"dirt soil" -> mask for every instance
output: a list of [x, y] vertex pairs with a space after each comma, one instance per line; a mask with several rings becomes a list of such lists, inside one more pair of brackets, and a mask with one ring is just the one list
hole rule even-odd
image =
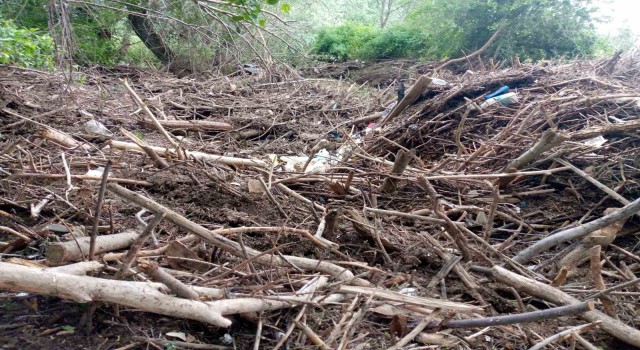
[[[261, 348], [272, 349], [284, 337], [286, 349], [314, 348], [314, 334], [330, 349], [389, 348], [428, 317], [433, 317], [415, 343], [435, 348], [478, 349], [525, 349], [569, 327], [589, 323], [574, 314], [526, 324], [469, 328], [449, 328], [446, 322], [549, 309], [560, 305], [547, 298], [496, 280], [486, 270], [498, 265], [548, 285], [564, 266], [570, 274], [556, 289], [581, 300], [598, 291], [587, 256], [572, 265], [562, 265], [569, 251], [582, 247], [582, 239], [569, 240], [539, 253], [514, 268], [511, 259], [547, 235], [600, 218], [607, 208], [619, 208], [640, 197], [639, 56], [630, 54], [619, 60], [530, 65], [502, 69], [476, 65], [435, 72], [433, 64], [405, 61], [360, 62], [326, 65], [303, 71], [301, 77], [253, 75], [176, 78], [168, 74], [128, 67], [86, 69], [69, 75], [0, 66], [0, 269], [19, 265], [38, 270], [77, 263], [79, 259], [53, 262], [48, 247], [90, 235], [98, 205], [101, 211], [97, 224], [101, 236], [143, 228], [136, 215], [149, 222], [153, 216], [131, 200], [107, 189], [103, 202], [99, 201], [101, 173], [89, 179], [87, 172], [111, 164], [110, 182], [153, 200], [219, 237], [209, 240], [167, 215], [136, 256], [155, 263], [186, 285], [225, 291], [220, 299], [276, 299], [296, 296], [303, 287], [319, 283], [313, 299], [280, 307], [223, 314], [233, 322], [230, 328], [105, 302], [95, 293], [92, 302], [81, 303], [57, 293], [41, 293], [0, 275], [0, 349], [252, 349], [258, 333]], [[635, 279], [640, 271], [640, 218], [632, 216], [594, 235], [614, 235], [602, 248], [602, 276], [607, 288]], [[620, 323], [638, 330], [638, 283], [608, 294]], [[399, 80], [407, 86], [406, 97], [421, 74], [445, 80], [447, 85], [428, 84], [396, 118], [384, 120], [393, 109]], [[99, 253], [100, 268], [87, 273], [95, 278], [114, 281], [128, 249]], [[224, 131], [165, 126], [177, 148], [150, 120], [145, 108], [159, 121], [225, 122]], [[596, 326], [582, 333], [585, 340], [604, 348], [632, 349], [632, 345]], [[522, 165], [512, 162], [534, 146], [549, 129], [567, 138]], [[477, 108], [486, 94], [506, 85], [519, 96], [515, 103]], [[259, 262], [252, 248], [276, 260], [283, 256], [316, 259], [312, 268]], [[120, 149], [114, 141], [133, 143], [127, 131], [140, 143], [166, 148], [156, 154], [167, 162], [166, 167], [142, 151]], [[287, 157], [305, 157], [311, 154], [333, 154], [340, 159], [321, 169], [316, 162], [289, 167]], [[118, 279], [132, 283], [154, 280], [135, 263], [132, 272]], [[376, 287], [391, 297], [350, 291], [343, 287]], [[109, 135], [99, 135], [86, 130], [87, 121], [102, 122]], [[354, 278], [347, 279], [320, 267], [320, 262], [334, 264]], [[563, 339], [550, 346], [558, 349], [572, 346], [572, 339]], [[125, 86], [125, 80], [144, 103], [138, 106]], [[406, 156], [409, 164], [403, 171], [392, 165]], [[53, 129], [71, 139], [62, 140], [46, 134]], [[451, 302], [451, 306], [432, 306], [434, 301]], [[225, 242], [240, 244], [238, 250], [229, 249]], [[435, 197], [419, 178], [426, 177]], [[266, 194], [260, 179], [271, 189]]]

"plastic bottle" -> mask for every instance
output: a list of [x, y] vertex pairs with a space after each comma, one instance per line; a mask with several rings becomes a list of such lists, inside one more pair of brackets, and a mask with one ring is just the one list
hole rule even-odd
[[94, 119], [89, 121], [85, 123], [85, 131], [92, 134], [110, 137], [114, 134], [106, 128], [103, 124], [98, 121]]
[[504, 94], [505, 93], [509, 90], [509, 88], [508, 86], [504, 86], [489, 94], [484, 96], [485, 100], [487, 100], [493, 97]]
[[480, 105], [481, 109], [492, 105], [496, 103], [499, 103], [504, 106], [514, 103], [518, 102], [518, 98], [515, 92], [511, 92], [509, 93], [493, 97], [492, 98], [488, 99]]

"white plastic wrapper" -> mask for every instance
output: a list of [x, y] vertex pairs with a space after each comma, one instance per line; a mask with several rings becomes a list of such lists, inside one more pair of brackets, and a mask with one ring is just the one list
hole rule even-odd
[[592, 146], [598, 148], [602, 147], [607, 141], [602, 135], [599, 135], [599, 136], [583, 141], [583, 145], [584, 144], [588, 146]]
[[106, 128], [103, 124], [98, 121], [94, 119], [89, 121], [84, 124], [85, 130], [87, 132], [91, 134], [110, 137], [114, 134]]

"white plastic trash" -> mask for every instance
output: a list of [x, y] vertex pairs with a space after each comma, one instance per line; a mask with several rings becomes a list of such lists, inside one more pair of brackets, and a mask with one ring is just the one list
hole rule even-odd
[[480, 105], [481, 108], [484, 108], [490, 106], [494, 104], [499, 103], [504, 106], [519, 102], [518, 95], [514, 92], [510, 92], [505, 94], [497, 96], [496, 96], [487, 100]]
[[448, 82], [444, 80], [437, 78], [431, 78], [432, 81], [431, 82], [432, 84], [437, 85], [443, 86], [448, 85]]
[[599, 148], [603, 146], [607, 141], [602, 135], [599, 135], [599, 136], [583, 141], [583, 144], [597, 148]]
[[98, 121], [94, 119], [85, 123], [84, 128], [85, 126], [85, 131], [91, 134], [99, 135], [104, 136], [110, 137], [114, 134], [106, 128], [103, 124]]

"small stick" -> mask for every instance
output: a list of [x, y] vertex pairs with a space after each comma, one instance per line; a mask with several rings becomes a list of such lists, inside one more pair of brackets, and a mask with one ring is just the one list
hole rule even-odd
[[128, 273], [136, 256], [141, 249], [144, 244], [155, 228], [162, 220], [166, 216], [166, 212], [158, 212], [154, 217], [151, 222], [147, 225], [143, 231], [136, 239], [129, 249], [121, 265], [119, 271], [115, 275], [114, 279], [119, 279], [124, 276]]
[[[292, 333], [296, 325], [292, 322], [289, 326], [287, 330], [274, 347], [273, 350], [278, 350], [285, 345], [285, 344]], [[302, 318], [306, 311], [307, 305], [303, 305], [300, 311], [293, 320], [298, 321]]]
[[[600, 266], [601, 246], [599, 245], [595, 245], [589, 250], [590, 260], [590, 264], [592, 279], [597, 290], [605, 290], [606, 286], [602, 277], [601, 264]], [[618, 319], [614, 304], [608, 296], [602, 294], [599, 298], [603, 305], [603, 308], [606, 314], [613, 318]]]
[[61, 151], [61, 158], [66, 177], [67, 188], [65, 191], [65, 197], [68, 201], [69, 200], [68, 196], [69, 192], [73, 189], [73, 185], [71, 181], [71, 175], [70, 170], [68, 164], [66, 160], [65, 153]]
[[164, 284], [174, 293], [179, 297], [192, 300], [198, 300], [200, 295], [190, 287], [184, 284], [168, 273], [157, 264], [157, 263], [141, 259], [137, 259], [137, 266], [153, 280]]
[[494, 185], [492, 192], [492, 203], [490, 207], [489, 215], [487, 219], [483, 236], [483, 240], [488, 240], [492, 229], [497, 207], [499, 203], [500, 197], [500, 187]]
[[134, 101], [145, 113], [154, 125], [155, 127], [170, 143], [173, 146], [177, 149], [179, 145], [168, 133], [163, 127], [148, 107], [136, 93], [131, 87], [128, 83], [127, 79], [121, 80], [121, 81]]
[[352, 170], [350, 170], [348, 174], [348, 176], [345, 182], [344, 186], [345, 192], [349, 193], [348, 192], [350, 187], [354, 176], [354, 171]]
[[[52, 174], [30, 173], [19, 173], [12, 176], [19, 178], [32, 178], [55, 179], [62, 179], [66, 178], [66, 174]], [[121, 178], [109, 177], [108, 180], [109, 183], [119, 183], [132, 185], [137, 186], [153, 186], [154, 184], [150, 182], [146, 181], [131, 179], [125, 179]], [[88, 175], [73, 175], [72, 173], [71, 178], [76, 179], [94, 181], [101, 180], [101, 177]]]
[[37, 204], [35, 205], [31, 204], [30, 207], [31, 217], [33, 218], [37, 218], [42, 210], [50, 201], [54, 196], [51, 194], [49, 194]]
[[589, 342], [580, 335], [576, 333], [577, 334], [574, 334], [576, 341], [581, 345], [587, 350], [601, 350], [601, 348], [595, 346]]
[[[565, 160], [556, 158], [554, 160], [563, 165], [568, 167], [572, 170], [577, 174], [585, 179], [600, 189], [608, 195], [623, 204], [626, 205], [630, 204], [631, 202], [610, 188], [600, 182], [591, 176], [580, 169], [572, 165], [572, 164]], [[640, 214], [635, 214], [640, 216]]]
[[565, 230], [543, 238], [533, 245], [520, 252], [513, 260], [521, 264], [524, 264], [540, 253], [554, 246], [570, 240], [585, 236], [592, 232], [634, 215], [640, 208], [640, 198], [639, 198], [617, 211], [585, 224]]
[[566, 266], [562, 266], [560, 270], [550, 285], [553, 287], [558, 287], [565, 283], [569, 270]]
[[640, 278], [636, 278], [636, 279], [622, 283], [617, 285], [601, 291], [590, 296], [585, 299], [587, 300], [597, 298], [601, 296], [609, 293], [613, 291], [627, 287], [636, 284], [640, 283]]
[[461, 260], [461, 256], [453, 256], [451, 259], [447, 260], [440, 270], [429, 283], [426, 288], [428, 289], [431, 288], [435, 287], [435, 286], [439, 281], [444, 279], [455, 265]]
[[[331, 348], [325, 344], [319, 336], [305, 324], [294, 320], [291, 321], [308, 336], [312, 343], [314, 343], [319, 349], [326, 350], [330, 350]], [[255, 347], [254, 350], [258, 350]]]
[[[434, 224], [438, 224], [442, 225], [447, 224], [445, 220], [421, 215], [417, 215], [413, 214], [390, 210], [378, 209], [368, 207], [364, 207], [364, 211], [371, 212], [377, 214], [379, 214], [391, 216], [395, 216], [413, 219], [428, 222]], [[460, 222], [455, 222], [454, 225], [458, 226], [462, 226], [465, 224]]]
[[289, 217], [288, 216], [279, 203], [275, 198], [268, 187], [264, 180], [263, 180], [261, 176], [259, 176], [258, 179], [265, 190], [265, 192], [268, 198], [276, 207], [278, 211], [283, 218], [288, 221]]
[[339, 219], [342, 214], [339, 208], [329, 209], [323, 220], [325, 223], [321, 236], [326, 239], [331, 240], [335, 239], [335, 232], [338, 226]]
[[147, 143], [140, 139], [130, 132], [123, 128], [120, 128], [120, 132], [132, 141], [142, 149], [156, 164], [160, 169], [165, 169], [169, 167], [169, 164], [152, 149], [151, 149]]
[[[491, 269], [492, 275], [497, 281], [501, 282], [533, 296], [552, 302], [558, 305], [567, 305], [580, 302], [575, 298], [558, 289], [526, 277], [517, 274], [498, 266], [493, 266]], [[640, 346], [640, 331], [632, 327], [595, 310], [586, 312], [580, 317], [590, 322], [602, 321], [602, 330], [615, 337], [627, 343], [637, 347]]]
[[258, 317], [258, 322], [257, 326], [256, 335], [254, 343], [253, 350], [259, 350], [260, 348], [260, 343], [262, 332], [263, 324], [263, 320], [261, 316]]
[[463, 57], [458, 58], [449, 60], [445, 62], [436, 68], [435, 71], [438, 71], [452, 64], [457, 63], [463, 62], [469, 59], [474, 58], [478, 56], [488, 49], [488, 48], [497, 38], [500, 34], [504, 28], [504, 25], [497, 30], [481, 48], [474, 52], [470, 54]]
[[458, 145], [458, 150], [457, 154], [459, 155], [464, 154], [468, 154], [469, 153], [462, 143], [461, 140], [462, 129], [463, 129], [470, 111], [475, 109], [474, 102], [469, 99], [465, 97], [465, 101], [469, 104], [466, 109], [461, 119], [455, 134], [455, 140], [457, 147]]
[[566, 336], [573, 334], [577, 334], [583, 331], [594, 328], [603, 322], [600, 321], [595, 321], [584, 325], [576, 326], [556, 334], [541, 341], [537, 344], [529, 348], [529, 350], [540, 350], [544, 349], [547, 345], [551, 344], [561, 339]]
[[503, 325], [526, 323], [534, 322], [547, 319], [553, 319], [561, 317], [579, 315], [585, 312], [594, 311], [594, 302], [588, 301], [582, 303], [563, 306], [542, 310], [509, 315], [491, 317], [475, 319], [457, 320], [452, 320], [444, 322], [441, 326], [448, 328], [476, 328], [493, 327]]
[[107, 181], [112, 164], [111, 160], [108, 160], [105, 167], [100, 187], [96, 206], [91, 234], [90, 244], [89, 251], [88, 260], [94, 260], [95, 253], [95, 249], [99, 220], [106, 190]]
[[431, 184], [423, 177], [417, 177], [418, 185], [432, 198], [434, 211], [441, 219], [445, 221], [447, 230], [452, 237], [456, 245], [462, 254], [464, 261], [471, 261], [472, 257], [468, 248], [466, 239], [460, 230], [446, 214], [442, 210], [439, 196]]
[[432, 312], [426, 317], [410, 332], [394, 345], [388, 348], [388, 350], [399, 350], [415, 338], [419, 333], [423, 331], [434, 318], [440, 313], [440, 309], [436, 309]]
[[507, 178], [515, 176], [522, 177], [522, 176], [551, 175], [557, 172], [567, 171], [571, 169], [568, 167], [559, 167], [556, 168], [545, 170], [527, 171], [511, 173], [482, 174], [461, 174], [441, 175], [423, 176], [428, 180], [452, 180], [475, 179], [492, 179]]
[[14, 235], [15, 236], [27, 243], [31, 242], [32, 240], [31, 238], [26, 236], [21, 233], [14, 230], [8, 227], [2, 226], [0, 226], [0, 232], [3, 232]]
[[379, 127], [383, 127], [387, 123], [394, 119], [403, 111], [417, 100], [418, 98], [431, 83], [432, 79], [424, 75], [421, 75], [416, 82], [407, 92], [406, 97], [399, 101], [390, 113], [380, 122]]
[[[413, 151], [407, 152], [401, 149], [397, 152], [396, 156], [391, 172], [392, 175], [400, 176], [404, 172], [415, 153]], [[387, 177], [384, 181], [380, 189], [381, 192], [389, 194], [395, 192], [397, 188], [398, 179]]]
[[630, 252], [616, 245], [612, 244], [611, 244], [608, 246], [628, 257], [639, 262], [640, 262], [640, 256], [633, 254]]
[[[519, 169], [541, 156], [545, 152], [559, 145], [563, 142], [568, 139], [568, 136], [556, 130], [550, 129], [545, 132], [535, 144], [529, 148], [521, 155], [507, 164], [503, 169], [504, 172], [510, 169]], [[496, 183], [502, 187], [509, 185], [515, 178], [515, 176], [499, 179]]]

